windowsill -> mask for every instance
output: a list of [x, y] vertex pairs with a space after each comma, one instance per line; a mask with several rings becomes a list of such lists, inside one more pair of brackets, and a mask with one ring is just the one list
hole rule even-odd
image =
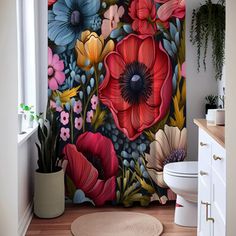
[[22, 144], [28, 140], [37, 130], [37, 126], [32, 127], [34, 128], [29, 128], [23, 131], [25, 133], [19, 134], [18, 135], [18, 146], [22, 145]]

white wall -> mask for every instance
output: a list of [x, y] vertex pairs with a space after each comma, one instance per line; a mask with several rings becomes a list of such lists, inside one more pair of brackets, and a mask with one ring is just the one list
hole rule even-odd
[[17, 174], [17, 95], [17, 43], [16, 36], [17, 38], [16, 24], [16, 4], [15, 0], [0, 0], [0, 30], [1, 34], [0, 41], [0, 69], [1, 73], [0, 78], [0, 97], [1, 105], [0, 122], [1, 126], [0, 145], [0, 235], [7, 236], [17, 236], [18, 218], [18, 197]]
[[211, 63], [211, 57], [208, 53], [207, 62], [207, 71], [205, 72], [201, 70], [201, 72], [197, 74], [197, 58], [196, 47], [194, 47], [190, 41], [190, 37], [191, 19], [193, 9], [198, 8], [201, 2], [204, 3], [204, 1], [194, 0], [186, 0], [186, 63], [187, 95], [187, 119], [188, 141], [187, 145], [188, 149], [188, 160], [197, 160], [197, 146], [198, 144], [197, 137], [198, 139], [197, 128], [193, 123], [193, 118], [205, 118], [205, 96], [211, 94], [218, 94], [218, 86], [216, 81], [214, 77], [214, 74]]
[[236, 170], [235, 172], [236, 164], [236, 143], [235, 139], [236, 129], [236, 121], [235, 123], [236, 111], [235, 107], [236, 99], [236, 61], [236, 46], [235, 42], [236, 36], [235, 26], [236, 18], [236, 0], [227, 0], [226, 7], [226, 63], [226, 140], [227, 162], [227, 169], [226, 186], [227, 190], [226, 192], [227, 196], [226, 221], [226, 226], [227, 236], [235, 236], [236, 228], [235, 220], [236, 218], [236, 203], [235, 205], [236, 197], [236, 183], [235, 185], [236, 177]]
[[24, 235], [26, 229], [30, 222], [32, 215], [32, 205], [33, 197], [34, 171], [36, 168], [37, 152], [35, 146], [36, 138], [38, 133], [34, 133], [30, 138], [20, 145], [18, 147], [18, 236]]

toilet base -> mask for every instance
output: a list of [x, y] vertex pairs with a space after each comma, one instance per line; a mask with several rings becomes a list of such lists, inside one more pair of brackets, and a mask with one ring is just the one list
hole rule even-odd
[[181, 197], [182, 196], [177, 195], [175, 211], [175, 217], [174, 222], [179, 225], [189, 227], [197, 227], [197, 203], [192, 202], [188, 201]]

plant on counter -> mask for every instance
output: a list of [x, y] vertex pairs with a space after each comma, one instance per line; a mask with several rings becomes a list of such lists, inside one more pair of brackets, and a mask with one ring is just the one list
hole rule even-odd
[[206, 102], [205, 109], [206, 115], [207, 113], [209, 108], [210, 109], [216, 109], [217, 107], [218, 96], [214, 95], [209, 95], [205, 97]]
[[213, 4], [211, 0], [206, 0], [205, 4], [200, 6], [198, 9], [193, 9], [191, 28], [190, 39], [193, 44], [197, 46], [198, 72], [200, 68], [200, 58], [202, 54], [203, 49], [203, 66], [206, 71], [206, 58], [208, 47], [209, 39], [213, 40], [212, 41], [212, 61], [216, 71], [215, 78], [220, 80], [222, 76], [222, 70], [224, 62], [225, 57], [224, 53], [225, 45], [225, 0], [221, 0]]

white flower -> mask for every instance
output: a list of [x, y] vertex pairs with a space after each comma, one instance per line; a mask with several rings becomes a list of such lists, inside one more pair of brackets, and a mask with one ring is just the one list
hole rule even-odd
[[155, 140], [150, 145], [150, 154], [145, 153], [145, 158], [147, 162], [147, 170], [152, 179], [158, 186], [163, 187], [169, 187], [165, 183], [163, 179], [163, 169], [164, 165], [173, 162], [183, 161], [186, 155], [186, 137], [187, 132], [186, 127], [180, 131], [178, 127], [171, 127], [165, 124], [164, 130], [159, 130], [155, 135]]

